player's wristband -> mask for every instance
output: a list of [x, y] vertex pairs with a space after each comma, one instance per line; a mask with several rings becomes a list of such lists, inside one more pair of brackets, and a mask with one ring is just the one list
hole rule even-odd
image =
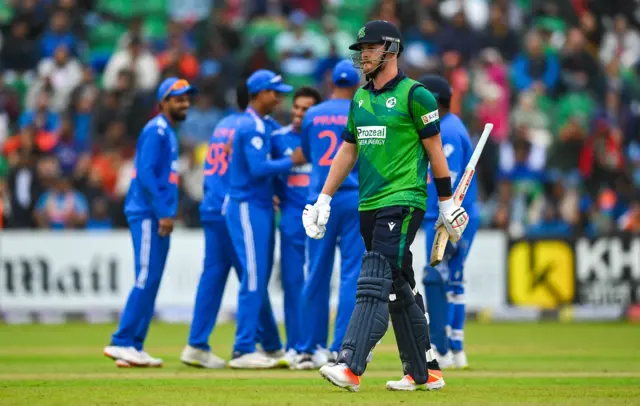
[[434, 178], [435, 186], [439, 197], [448, 197], [452, 196], [452, 186], [450, 177], [446, 177], [442, 178]]
[[324, 203], [329, 204], [332, 199], [332, 197], [326, 194], [320, 194], [318, 197], [317, 202], [320, 203]]

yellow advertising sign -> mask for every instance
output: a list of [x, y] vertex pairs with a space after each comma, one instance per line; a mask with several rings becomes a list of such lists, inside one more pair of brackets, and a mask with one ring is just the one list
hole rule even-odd
[[559, 240], [542, 240], [540, 241], [520, 241], [513, 244], [509, 250], [508, 261], [508, 290], [511, 303], [520, 306], [533, 306], [545, 309], [554, 309], [563, 304], [572, 303], [575, 294], [574, 255], [571, 243]]

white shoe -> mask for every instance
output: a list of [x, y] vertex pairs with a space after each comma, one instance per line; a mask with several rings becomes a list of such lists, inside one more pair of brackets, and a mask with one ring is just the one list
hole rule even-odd
[[453, 363], [457, 369], [465, 369], [469, 367], [466, 355], [464, 351], [465, 350], [462, 350], [457, 352], [453, 352], [453, 357], [452, 355]]
[[349, 391], [356, 392], [359, 390], [361, 378], [353, 373], [346, 364], [340, 363], [342, 364], [328, 365], [322, 366], [320, 369], [320, 373], [323, 377], [334, 385], [345, 389]]
[[287, 351], [278, 361], [278, 365], [280, 365], [283, 367], [293, 369], [295, 368], [297, 357], [298, 359], [298, 354], [296, 350], [292, 348]]
[[329, 363], [333, 354], [326, 348], [318, 347], [314, 353], [312, 357], [314, 368], [317, 369]]
[[226, 367], [226, 362], [222, 359], [211, 352], [203, 350], [187, 345], [183, 351], [180, 358], [181, 362], [188, 366], [201, 368], [214, 369], [220, 369]]
[[103, 353], [106, 357], [113, 359], [118, 367], [129, 367], [133, 366], [138, 367], [147, 367], [152, 357], [144, 356], [143, 354], [133, 347], [108, 346], [104, 348]]
[[435, 349], [433, 351], [435, 355], [435, 357], [438, 362], [439, 366], [443, 369], [454, 368], [456, 367], [454, 361], [453, 354], [450, 350], [445, 354], [444, 355], [440, 353]]
[[422, 390], [427, 391], [427, 384], [416, 384], [412, 377], [409, 375], [405, 375], [401, 380], [397, 381], [388, 381], [386, 384], [386, 389], [394, 391], [415, 391]]
[[294, 364], [291, 368], [297, 370], [311, 370], [316, 369], [313, 360], [313, 355], [304, 353], [302, 354], [297, 354]]
[[231, 368], [242, 369], [270, 369], [275, 367], [278, 361], [269, 357], [263, 353], [257, 352], [245, 354], [231, 360], [228, 364]]
[[150, 367], [162, 367], [163, 365], [163, 360], [159, 358], [155, 358], [153, 357], [149, 354], [144, 351], [139, 352], [142, 358], [147, 361], [147, 365]]

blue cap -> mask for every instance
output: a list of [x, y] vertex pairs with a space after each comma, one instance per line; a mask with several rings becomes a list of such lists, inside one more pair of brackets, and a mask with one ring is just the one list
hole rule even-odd
[[345, 59], [338, 63], [334, 68], [332, 75], [332, 80], [334, 84], [338, 87], [344, 88], [353, 87], [360, 83], [360, 74], [358, 70], [353, 66], [353, 61]]
[[185, 94], [193, 94], [197, 93], [197, 89], [190, 85], [188, 81], [174, 77], [171, 77], [164, 80], [159, 86], [157, 96], [158, 102], [164, 101], [167, 97], [180, 95]]
[[292, 91], [293, 87], [282, 82], [282, 77], [271, 71], [262, 69], [255, 72], [248, 78], [246, 82], [249, 94], [255, 94], [265, 90], [273, 90], [279, 93], [288, 93]]

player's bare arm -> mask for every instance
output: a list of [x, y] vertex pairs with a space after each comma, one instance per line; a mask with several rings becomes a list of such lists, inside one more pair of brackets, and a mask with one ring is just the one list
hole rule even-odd
[[358, 154], [357, 145], [345, 142], [340, 147], [331, 165], [329, 174], [322, 190], [322, 194], [332, 196], [335, 194], [340, 186], [354, 167], [356, 163]]

